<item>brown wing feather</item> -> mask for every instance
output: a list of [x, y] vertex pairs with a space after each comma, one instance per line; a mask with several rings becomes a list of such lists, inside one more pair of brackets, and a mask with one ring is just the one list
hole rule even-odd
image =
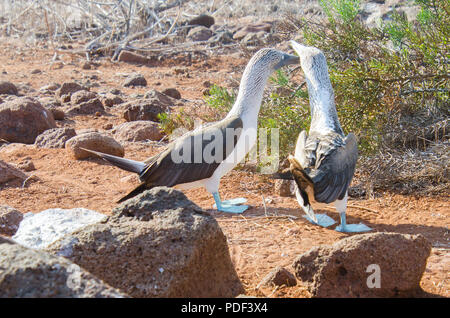
[[[173, 186], [180, 184], [187, 183], [204, 179], [211, 177], [214, 172], [221, 162], [206, 162], [202, 155], [200, 162], [195, 162], [194, 147], [196, 136], [201, 138], [202, 148], [202, 152], [209, 143], [217, 141], [215, 139], [216, 133], [222, 135], [222, 147], [218, 147], [221, 152], [217, 155], [224, 160], [229, 155], [234, 148], [240, 135], [240, 129], [242, 129], [242, 120], [238, 117], [233, 117], [209, 126], [197, 132], [192, 132], [182, 137], [171, 145], [144, 169], [140, 176], [142, 181], [153, 186]], [[173, 161], [172, 151], [182, 155], [182, 151], [183, 147], [190, 147], [190, 162], [183, 162], [177, 163]], [[227, 129], [233, 129], [237, 131], [231, 147], [227, 147]], [[215, 138], [207, 139], [201, 137], [209, 133]]]

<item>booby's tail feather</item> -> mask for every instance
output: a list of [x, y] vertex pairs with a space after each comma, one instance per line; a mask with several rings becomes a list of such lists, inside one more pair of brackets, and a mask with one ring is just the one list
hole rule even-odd
[[147, 190], [152, 188], [152, 186], [150, 186], [144, 183], [142, 183], [133, 190], [116, 202], [116, 203], [120, 203], [129, 199]]
[[112, 155], [103, 153], [80, 147], [83, 150], [98, 156], [99, 157], [120, 168], [127, 171], [133, 172], [139, 174], [145, 169], [146, 165], [145, 163], [138, 161], [127, 159]]
[[[311, 206], [309, 195], [307, 190], [308, 188], [313, 189], [314, 187], [313, 181], [311, 179], [306, 173], [301, 165], [295, 157], [291, 155], [289, 155], [288, 159], [290, 163], [290, 170], [297, 186], [296, 197], [298, 202], [304, 211], [309, 217], [311, 220], [317, 224], [318, 221]], [[310, 193], [313, 191], [309, 191]]]
[[314, 184], [312, 180], [307, 174], [304, 170], [303, 168], [296, 158], [291, 155], [289, 155], [288, 159], [291, 163], [290, 170], [292, 174], [293, 178], [302, 190], [305, 190], [309, 185], [313, 190], [314, 188]]

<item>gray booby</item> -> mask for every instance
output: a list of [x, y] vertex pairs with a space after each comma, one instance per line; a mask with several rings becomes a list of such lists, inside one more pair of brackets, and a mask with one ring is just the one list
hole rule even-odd
[[213, 196], [218, 210], [223, 212], [238, 213], [244, 212], [249, 206], [239, 205], [247, 201], [243, 198], [239, 198], [225, 201], [220, 200], [218, 189], [221, 177], [228, 173], [242, 160], [255, 144], [257, 139], [257, 120], [263, 96], [263, 92], [269, 77], [274, 71], [286, 65], [299, 63], [299, 57], [270, 48], [266, 48], [258, 51], [250, 60], [245, 69], [240, 83], [239, 92], [233, 107], [224, 119], [215, 123], [199, 127], [193, 131], [187, 133], [173, 141], [160, 153], [142, 162], [118, 157], [90, 150], [84, 149], [97, 155], [118, 167], [128, 171], [137, 173], [142, 183], [118, 202], [126, 200], [152, 187], [161, 186], [175, 187], [183, 190], [204, 186]]
[[311, 126], [308, 134], [303, 130], [299, 135], [296, 143], [295, 154], [288, 157], [291, 172], [296, 184], [296, 199], [305, 212], [310, 222], [326, 227], [335, 223], [333, 219], [324, 214], [315, 215], [311, 205], [329, 204], [334, 203], [336, 209], [339, 213], [341, 224], [335, 228], [339, 232], [362, 232], [372, 230], [364, 224], [346, 224], [346, 213], [348, 194], [348, 188], [354, 174], [358, 155], [357, 141], [356, 136], [351, 132], [345, 137], [338, 118], [334, 100], [334, 93], [329, 77], [326, 59], [323, 53], [317, 48], [304, 46], [294, 41], [290, 41], [292, 46], [299, 56], [307, 85], [311, 114]]

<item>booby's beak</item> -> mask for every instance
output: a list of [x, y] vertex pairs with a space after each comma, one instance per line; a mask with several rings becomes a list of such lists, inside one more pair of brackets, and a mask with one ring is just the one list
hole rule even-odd
[[282, 60], [275, 66], [275, 70], [277, 70], [284, 66], [292, 64], [298, 64], [300, 61], [299, 57], [294, 55], [289, 55], [291, 54], [284, 53]]
[[296, 52], [299, 56], [302, 56], [302, 54], [308, 47], [298, 43], [296, 41], [292, 40], [291, 39], [290, 43], [292, 47]]

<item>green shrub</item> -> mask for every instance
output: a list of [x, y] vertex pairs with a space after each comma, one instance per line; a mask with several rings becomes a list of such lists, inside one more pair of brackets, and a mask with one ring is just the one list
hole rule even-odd
[[[417, 17], [417, 23], [408, 22], [405, 16], [397, 12], [393, 13], [390, 21], [375, 28], [369, 28], [357, 18], [360, 2], [355, 0], [320, 0], [328, 20], [328, 24], [318, 24], [290, 16], [290, 23], [297, 26], [292, 31], [302, 30], [301, 36], [305, 44], [320, 48], [326, 55], [329, 66], [330, 78], [334, 89], [338, 114], [345, 132], [353, 131], [360, 139], [359, 146], [362, 153], [368, 154], [374, 152], [382, 146], [395, 147], [400, 135], [406, 133], [417, 134], [422, 128], [448, 118], [449, 112], [448, 102], [449, 76], [448, 68], [450, 25], [450, 1], [416, 0], [422, 9]], [[445, 138], [443, 131], [439, 136]]]

